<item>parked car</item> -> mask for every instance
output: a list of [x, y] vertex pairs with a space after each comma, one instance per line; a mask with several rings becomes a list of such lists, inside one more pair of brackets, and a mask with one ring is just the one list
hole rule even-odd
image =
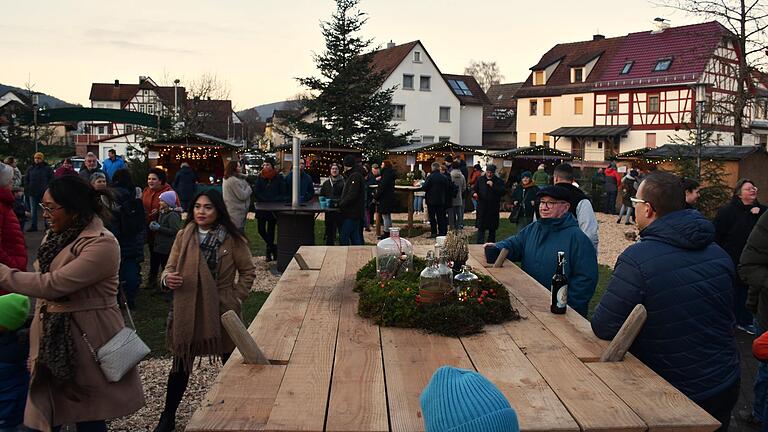
[[[68, 157], [68, 158], [71, 162], [75, 171], [78, 173], [84, 164], [84, 158], [79, 156], [70, 156], [72, 157]], [[54, 170], [60, 167], [64, 158], [60, 158], [62, 159], [60, 160], [54, 164], [53, 168]]]

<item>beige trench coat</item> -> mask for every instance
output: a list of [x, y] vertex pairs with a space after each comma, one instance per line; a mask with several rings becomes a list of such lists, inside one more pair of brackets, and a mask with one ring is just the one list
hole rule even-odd
[[[22, 272], [0, 265], [0, 288], [38, 298], [30, 333], [30, 361], [31, 383], [26, 405], [24, 425], [45, 432], [50, 431], [52, 426], [120, 417], [133, 413], [145, 405], [141, 381], [135, 368], [116, 383], [108, 383], [80, 334], [73, 326], [73, 338], [76, 354], [75, 383], [83, 390], [76, 391], [71, 388], [52, 388], [49, 379], [37, 371], [37, 359], [41, 338], [42, 325], [40, 319], [42, 306], [70, 312], [96, 350], [124, 327], [124, 321], [116, 303], [120, 257], [119, 245], [115, 238], [104, 226], [100, 218], [96, 217], [76, 239], [55, 257], [48, 273]], [[54, 303], [53, 299], [68, 297], [68, 302]]]
[[[241, 317], [242, 302], [248, 297], [255, 278], [255, 268], [250, 250], [247, 243], [235, 240], [228, 234], [219, 248], [219, 258], [218, 277], [216, 281], [219, 295], [219, 313], [222, 314], [229, 310], [233, 310]], [[162, 276], [163, 281], [169, 272], [184, 272], [179, 267], [180, 256], [186, 254], [182, 249], [182, 245], [190, 244], [188, 241], [191, 236], [198, 236], [197, 224], [191, 223], [178, 232]], [[223, 354], [233, 352], [235, 346], [222, 326], [220, 330]], [[171, 323], [169, 321], [167, 329], [167, 342], [170, 349], [173, 345]], [[200, 261], [196, 263], [187, 263], [184, 265], [193, 265], [197, 268], [207, 266], [201, 253]], [[191, 244], [199, 245], [198, 241]], [[183, 285], [178, 289], [185, 289]], [[234, 281], [237, 274], [237, 282]]]

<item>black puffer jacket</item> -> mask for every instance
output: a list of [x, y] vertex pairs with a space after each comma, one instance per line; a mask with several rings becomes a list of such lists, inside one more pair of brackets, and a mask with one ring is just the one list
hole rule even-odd
[[[715, 228], [715, 242], [723, 248], [732, 259], [735, 266], [739, 264], [739, 260], [748, 238], [753, 228], [762, 214], [765, 213], [766, 207], [760, 204], [756, 201], [753, 205], [745, 205], [738, 197], [734, 197], [727, 205], [719, 209], [713, 221]], [[757, 214], [752, 213], [752, 208], [757, 208]]]
[[421, 189], [426, 192], [425, 199], [427, 206], [436, 207], [445, 207], [449, 204], [447, 200], [449, 195], [450, 187], [450, 180], [438, 171], [434, 171], [428, 175]]
[[750, 288], [746, 305], [747, 309], [756, 314], [760, 329], [768, 329], [768, 213], [764, 213], [760, 218], [749, 236], [740, 258], [739, 269], [739, 276]]
[[501, 200], [506, 192], [504, 181], [494, 174], [492, 178], [492, 186], [487, 185], [488, 179], [486, 176], [479, 177], [475, 185], [475, 191], [478, 196], [478, 201], [476, 225], [478, 228], [489, 229], [497, 229], [499, 225], [499, 220]]
[[339, 203], [339, 207], [341, 214], [344, 218], [348, 218], [352, 219], [357, 218], [361, 219], [364, 217], [365, 199], [366, 190], [364, 174], [358, 165], [344, 172], [344, 188]]
[[393, 168], [386, 167], [381, 170], [381, 178], [378, 183], [378, 187], [374, 194], [374, 198], [378, 203], [378, 212], [382, 214], [389, 214], [393, 212], [395, 203], [395, 174]]
[[599, 338], [609, 340], [613, 338], [636, 304], [643, 304], [647, 311], [647, 320], [630, 349], [640, 360], [695, 402], [700, 402], [726, 389], [739, 378], [739, 354], [734, 335], [732, 279], [734, 268], [728, 255], [714, 241], [715, 231], [713, 225], [696, 210], [680, 210], [661, 217], [640, 232], [641, 241], [629, 247], [618, 258], [612, 277], [591, 321], [593, 331]]

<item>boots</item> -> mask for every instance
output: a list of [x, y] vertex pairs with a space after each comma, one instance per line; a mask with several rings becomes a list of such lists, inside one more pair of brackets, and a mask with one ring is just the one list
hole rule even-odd
[[267, 245], [266, 248], [265, 256], [265, 260], [266, 262], [270, 262], [274, 260], [274, 255], [273, 257], [271, 245]]
[[155, 427], [154, 432], [175, 432], [176, 428], [175, 423], [175, 416], [167, 414], [168, 413], [163, 412], [161, 416], [157, 426]]

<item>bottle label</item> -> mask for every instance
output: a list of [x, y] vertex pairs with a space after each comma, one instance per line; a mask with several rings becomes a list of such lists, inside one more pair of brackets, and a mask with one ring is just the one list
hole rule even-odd
[[563, 308], [567, 306], [567, 285], [562, 285], [564, 286], [560, 287], [557, 293], [557, 307], [559, 308]]

